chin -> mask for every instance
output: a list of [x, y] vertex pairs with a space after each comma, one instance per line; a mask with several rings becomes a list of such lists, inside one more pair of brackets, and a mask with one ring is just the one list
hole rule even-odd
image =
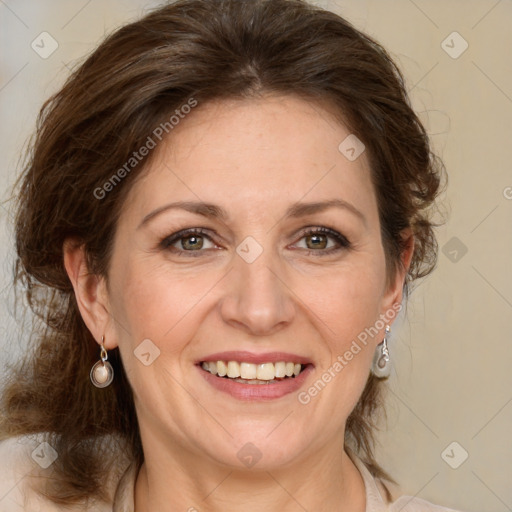
[[[275, 432], [269, 434], [276, 425], [274, 422], [268, 430], [257, 432], [246, 430], [233, 434], [233, 438], [226, 444], [216, 443], [213, 438], [210, 440], [223, 450], [211, 451], [212, 445], [208, 445], [211, 458], [219, 463], [238, 470], [242, 469], [268, 471], [282, 468], [293, 462], [297, 455], [303, 453], [310, 443], [305, 439], [297, 439], [289, 434], [288, 430], [279, 433]], [[296, 433], [301, 431], [297, 428]]]

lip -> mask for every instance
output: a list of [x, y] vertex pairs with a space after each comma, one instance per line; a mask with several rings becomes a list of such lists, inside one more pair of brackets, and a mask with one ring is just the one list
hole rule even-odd
[[[279, 382], [268, 384], [246, 384], [237, 382], [231, 379], [216, 376], [205, 370], [198, 364], [196, 367], [202, 376], [211, 386], [220, 391], [230, 395], [238, 400], [247, 401], [265, 401], [277, 399], [294, 392], [298, 391], [312, 372], [314, 368], [312, 364], [308, 364], [299, 375], [293, 378], [286, 378]], [[267, 359], [262, 362], [272, 362]]]
[[258, 354], [246, 351], [228, 351], [211, 354], [197, 361], [196, 364], [200, 364], [202, 362], [230, 361], [245, 362], [255, 364], [261, 364], [270, 362], [274, 363], [279, 362], [290, 362], [299, 363], [305, 365], [312, 365], [312, 361], [309, 359], [292, 353], [282, 352], [270, 352]]

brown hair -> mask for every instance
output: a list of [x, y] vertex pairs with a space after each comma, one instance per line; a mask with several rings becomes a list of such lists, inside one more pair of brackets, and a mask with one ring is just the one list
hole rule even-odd
[[[33, 350], [13, 374], [3, 394], [1, 437], [44, 432], [60, 456], [54, 464], [60, 478], [50, 481], [45, 493], [58, 503], [70, 503], [93, 497], [110, 499], [101, 483], [109, 475], [114, 459], [125, 442], [129, 459], [141, 464], [143, 455], [131, 390], [117, 349], [109, 353], [116, 377], [112, 386], [100, 390], [91, 385], [88, 372], [98, 357], [98, 346], [82, 320], [71, 285], [63, 265], [63, 243], [69, 236], [85, 247], [90, 270], [106, 277], [116, 223], [131, 185], [150, 160], [152, 152], [98, 199], [96, 194], [133, 155], [161, 123], [192, 98], [200, 105], [213, 99], [254, 97], [268, 93], [289, 94], [329, 104], [332, 110], [366, 146], [377, 197], [388, 276], [396, 275], [404, 245], [400, 231], [410, 226], [415, 236], [415, 250], [404, 286], [405, 295], [412, 281], [428, 274], [434, 268], [438, 252], [430, 214], [440, 187], [442, 164], [431, 152], [426, 132], [410, 106], [402, 75], [384, 49], [341, 17], [300, 0], [178, 0], [114, 32], [73, 72], [62, 89], [45, 103], [39, 115], [36, 135], [27, 155], [27, 164], [17, 186], [16, 246], [17, 250], [16, 282], [23, 287], [38, 321], [32, 331]], [[381, 404], [381, 381], [370, 374], [364, 393], [346, 423], [346, 442], [363, 458], [374, 475], [389, 478], [375, 460], [373, 435]], [[112, 458], [106, 457], [105, 436], [121, 440], [111, 448]]]

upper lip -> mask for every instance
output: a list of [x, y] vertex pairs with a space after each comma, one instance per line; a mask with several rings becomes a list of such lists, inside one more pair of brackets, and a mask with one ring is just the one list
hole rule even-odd
[[299, 363], [304, 365], [313, 363], [310, 359], [296, 354], [285, 352], [276, 352], [256, 353], [245, 351], [227, 351], [211, 354], [204, 357], [197, 361], [197, 363], [213, 361], [230, 361], [245, 362], [254, 364], [273, 363], [281, 361]]

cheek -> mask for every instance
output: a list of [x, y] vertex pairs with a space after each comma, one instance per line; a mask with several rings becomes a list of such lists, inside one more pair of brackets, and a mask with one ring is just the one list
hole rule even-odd
[[379, 316], [381, 298], [384, 280], [384, 267], [377, 261], [366, 259], [325, 274], [313, 281], [306, 279], [298, 294], [322, 321], [323, 329], [327, 339], [331, 340], [331, 348], [341, 350], [363, 331], [374, 324]]
[[112, 307], [112, 314], [119, 323], [120, 344], [126, 341], [134, 348], [144, 339], [150, 339], [157, 346], [171, 352], [177, 351], [181, 339], [186, 339], [184, 331], [190, 331], [190, 320], [197, 316], [198, 306], [204, 298], [206, 291], [210, 290], [218, 279], [216, 274], [205, 272], [200, 273], [192, 272], [176, 274], [165, 261], [157, 263], [142, 259], [138, 261], [126, 261], [124, 265], [120, 266], [123, 270], [115, 276]]
[[[314, 382], [298, 397], [300, 404], [308, 404], [318, 410], [328, 409], [334, 425], [342, 424], [356, 405], [366, 384], [373, 355], [375, 333], [372, 329], [379, 317], [380, 293], [383, 279], [379, 271], [368, 271], [369, 265], [361, 267], [353, 266], [332, 274], [329, 278], [319, 281], [316, 294], [310, 293], [306, 303], [317, 316], [316, 328], [320, 332], [323, 343], [323, 354]], [[306, 293], [305, 287], [301, 293]]]
[[[142, 410], [157, 411], [161, 408], [163, 401], [170, 400], [174, 402], [187, 401], [187, 397], [182, 395], [182, 390], [173, 377], [179, 370], [180, 355], [194, 335], [198, 325], [198, 315], [202, 315], [200, 302], [204, 295], [213, 285], [212, 278], [205, 273], [187, 277], [177, 275], [170, 270], [168, 265], [151, 263], [146, 260], [126, 262], [112, 281], [115, 287], [112, 291], [114, 298], [111, 304], [121, 357], [138, 405]], [[165, 396], [160, 395], [165, 389]]]

